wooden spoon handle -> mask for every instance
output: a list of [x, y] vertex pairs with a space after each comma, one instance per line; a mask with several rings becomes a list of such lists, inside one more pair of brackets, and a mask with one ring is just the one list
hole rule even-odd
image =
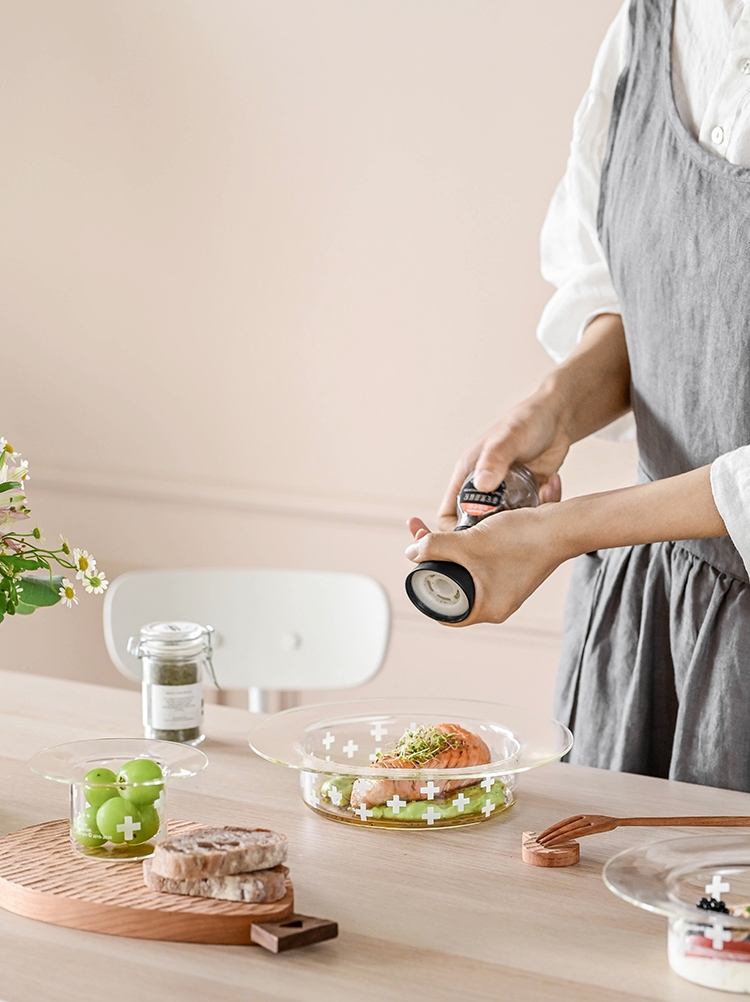
[[679, 816], [677, 817], [653, 817], [625, 818], [617, 819], [617, 826], [728, 826], [737, 827], [750, 826], [750, 817], [736, 816]]

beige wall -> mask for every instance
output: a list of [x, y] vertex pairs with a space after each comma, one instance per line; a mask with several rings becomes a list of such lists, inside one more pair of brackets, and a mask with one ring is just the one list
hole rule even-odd
[[[2, 432], [32, 461], [31, 503], [50, 539], [62, 531], [94, 552], [109, 575], [131, 567], [245, 565], [344, 569], [373, 574], [386, 584], [394, 609], [394, 635], [386, 666], [367, 691], [463, 693], [548, 705], [556, 664], [567, 568], [557, 573], [506, 625], [450, 632], [420, 617], [403, 597], [405, 516], [433, 512], [454, 459], [470, 439], [533, 385], [551, 365], [532, 335], [549, 290], [538, 275], [538, 234], [549, 198], [564, 168], [573, 112], [586, 84], [594, 54], [620, 0], [65, 0], [3, 0], [0, 54], [4, 82], [0, 104], [0, 307], [4, 325]], [[59, 608], [2, 624], [4, 666], [121, 684], [102, 647], [98, 600], [87, 596], [73, 613]], [[563, 472], [567, 494], [631, 482], [634, 448], [589, 440], [576, 447]]]

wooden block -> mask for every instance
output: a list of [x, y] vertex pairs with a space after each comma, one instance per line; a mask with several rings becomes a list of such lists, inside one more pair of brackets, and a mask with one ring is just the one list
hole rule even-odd
[[571, 841], [549, 848], [541, 846], [536, 840], [536, 832], [524, 832], [522, 836], [522, 856], [523, 862], [533, 866], [546, 867], [561, 867], [573, 865], [580, 861], [580, 847], [578, 841]]
[[335, 938], [339, 935], [337, 922], [294, 913], [282, 921], [255, 923], [251, 928], [251, 938], [253, 942], [274, 953], [278, 953]]

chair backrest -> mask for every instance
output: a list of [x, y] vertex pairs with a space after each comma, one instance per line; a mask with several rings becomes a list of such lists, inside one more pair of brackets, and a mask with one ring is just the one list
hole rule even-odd
[[214, 666], [218, 683], [223, 688], [257, 688], [263, 690], [298, 690], [348, 687], [362, 684], [378, 672], [386, 654], [391, 616], [383, 587], [371, 577], [347, 573], [252, 569], [143, 570], [124, 574], [112, 581], [104, 601], [104, 634], [109, 655], [116, 666], [126, 677], [141, 681], [141, 663], [127, 651], [128, 637], [138, 636], [141, 626], [151, 622], [172, 620], [191, 621], [214, 627]]

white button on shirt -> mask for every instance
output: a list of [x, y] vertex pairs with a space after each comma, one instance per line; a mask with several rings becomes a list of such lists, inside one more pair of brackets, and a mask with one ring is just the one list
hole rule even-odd
[[[602, 312], [621, 312], [597, 233], [596, 221], [601, 165], [605, 150], [615, 86], [629, 56], [629, 0], [625, 0], [597, 55], [590, 84], [575, 117], [571, 149], [566, 174], [555, 192], [541, 233], [542, 275], [558, 288], [542, 314], [537, 335], [555, 360], [562, 361], [577, 343], [589, 321]], [[672, 82], [676, 106], [685, 125], [709, 153], [739, 165], [750, 166], [750, 0], [676, 0], [672, 55]], [[750, 572], [750, 444], [713, 462], [711, 476], [714, 498], [730, 534]], [[610, 425], [608, 438], [632, 437], [632, 417]]]

